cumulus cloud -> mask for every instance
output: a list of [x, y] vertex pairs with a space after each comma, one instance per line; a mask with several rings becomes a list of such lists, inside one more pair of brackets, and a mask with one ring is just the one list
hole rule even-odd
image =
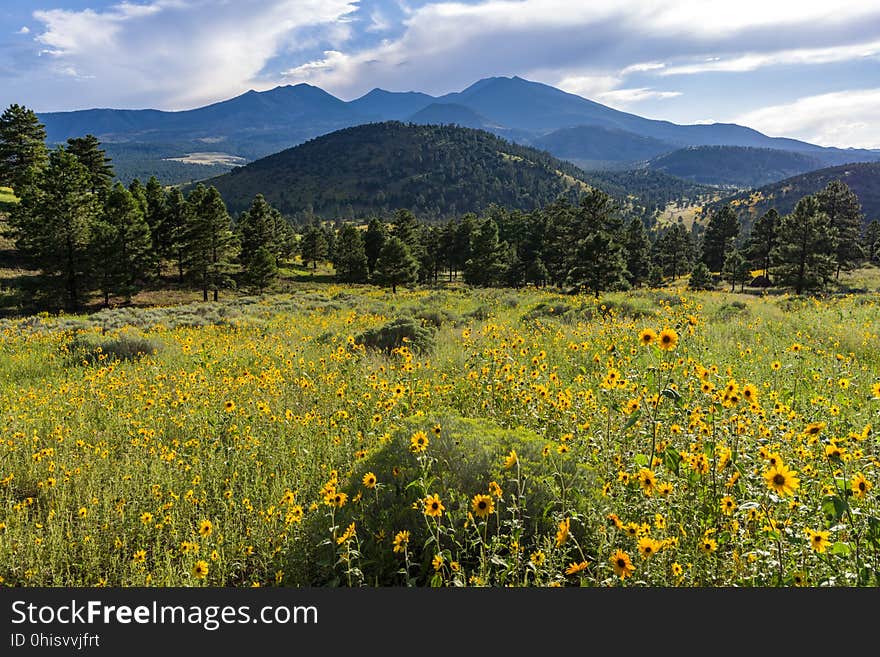
[[[73, 70], [79, 80], [78, 95], [83, 100], [130, 106], [142, 100], [144, 105], [168, 108], [183, 108], [235, 95], [252, 85], [267, 63], [280, 52], [296, 51], [298, 31], [326, 28], [326, 39], [339, 44], [350, 38], [350, 29], [344, 18], [357, 9], [356, 3], [349, 0], [241, 0], [220, 3], [208, 0], [155, 0], [146, 4], [121, 3], [102, 11], [87, 9], [80, 11], [58, 9], [34, 12], [34, 18], [44, 25], [36, 39], [58, 75], [69, 75]], [[92, 81], [82, 85], [83, 78]]]
[[22, 35], [26, 35], [30, 33], [30, 29], [26, 26], [22, 26], [16, 33]]
[[800, 98], [793, 102], [766, 107], [742, 114], [733, 120], [738, 123], [750, 126], [771, 136], [793, 137], [821, 145], [843, 147], [880, 148], [880, 133], [877, 128], [880, 124], [880, 88], [871, 88], [830, 93]]
[[598, 98], [602, 101], [614, 106], [626, 106], [647, 100], [662, 100], [681, 96], [683, 92], [675, 91], [662, 91], [644, 87], [640, 88], [624, 88], [607, 91], [599, 94]]

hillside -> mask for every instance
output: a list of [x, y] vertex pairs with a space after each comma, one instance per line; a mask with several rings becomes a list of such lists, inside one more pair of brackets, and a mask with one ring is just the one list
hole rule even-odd
[[734, 146], [701, 146], [681, 149], [658, 156], [647, 163], [650, 168], [678, 177], [704, 184], [750, 188], [762, 186], [826, 166], [821, 159], [810, 154], [772, 149]]
[[818, 192], [833, 180], [838, 179], [846, 183], [860, 199], [866, 223], [873, 219], [880, 219], [880, 163], [855, 163], [812, 171], [761, 187], [753, 191], [741, 192], [722, 199], [710, 207], [730, 202], [737, 211], [744, 222], [748, 225], [772, 206], [781, 214], [787, 214], [792, 210], [800, 198]]
[[637, 162], [647, 160], [663, 153], [667, 153], [677, 147], [670, 143], [618, 129], [595, 126], [576, 126], [569, 128], [562, 128], [535, 139], [532, 143], [535, 147], [543, 149], [560, 158], [569, 160], [583, 168], [603, 168], [606, 162]]
[[579, 169], [544, 152], [511, 143], [485, 131], [449, 126], [424, 126], [386, 121], [343, 129], [259, 160], [206, 182], [218, 188], [232, 213], [244, 211], [258, 192], [284, 214], [302, 219], [312, 214], [326, 218], [362, 218], [373, 214], [386, 215], [401, 207], [408, 208], [424, 219], [438, 219], [480, 211], [492, 203], [530, 211], [563, 195], [573, 198], [586, 187]]

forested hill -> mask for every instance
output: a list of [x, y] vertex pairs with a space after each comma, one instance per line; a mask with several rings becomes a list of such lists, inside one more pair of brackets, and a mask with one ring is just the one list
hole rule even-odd
[[780, 214], [790, 213], [800, 198], [820, 191], [832, 180], [838, 179], [845, 183], [858, 197], [863, 209], [865, 224], [874, 219], [880, 219], [880, 163], [855, 163], [812, 171], [761, 187], [756, 190], [744, 192], [720, 200], [716, 205], [730, 203], [747, 226], [773, 206]]
[[701, 146], [682, 149], [661, 155], [650, 161], [648, 167], [700, 183], [716, 185], [730, 185], [740, 188], [755, 188], [827, 166], [819, 157], [805, 153], [772, 149], [734, 146]]
[[232, 214], [246, 209], [257, 193], [262, 193], [270, 203], [286, 215], [301, 220], [309, 217], [355, 219], [376, 215], [387, 216], [399, 208], [407, 208], [423, 219], [444, 219], [480, 211], [493, 204], [513, 209], [532, 210], [563, 196], [575, 200], [587, 187], [581, 170], [542, 151], [511, 143], [486, 131], [452, 126], [416, 125], [392, 121], [366, 124], [339, 130], [253, 162], [204, 183], [217, 187]]

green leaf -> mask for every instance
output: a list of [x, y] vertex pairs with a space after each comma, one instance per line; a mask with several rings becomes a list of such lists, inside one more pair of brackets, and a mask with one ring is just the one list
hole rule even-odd
[[835, 555], [843, 556], [847, 556], [850, 554], [851, 550], [848, 544], [843, 542], [835, 542], [831, 549], [831, 553]]
[[830, 496], [825, 498], [822, 504], [822, 511], [829, 523], [834, 522], [839, 522], [846, 511], [847, 507], [847, 502], [838, 496]]
[[635, 454], [634, 460], [637, 465], [641, 467], [646, 467], [648, 462], [648, 456], [644, 454]]
[[630, 428], [638, 421], [642, 414], [642, 410], [635, 410], [629, 417], [627, 421], [621, 430], [625, 431]]
[[665, 388], [661, 394], [666, 397], [670, 399], [677, 405], [681, 405], [682, 401], [682, 395], [678, 391], [671, 388]]
[[674, 473], [679, 476], [679, 468], [682, 458], [680, 454], [672, 447], [667, 447], [662, 453], [663, 457], [664, 467], [668, 470]]

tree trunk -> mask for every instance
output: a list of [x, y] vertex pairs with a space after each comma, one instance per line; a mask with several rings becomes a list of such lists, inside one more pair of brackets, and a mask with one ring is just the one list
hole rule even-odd
[[203, 301], [207, 302], [208, 300], [208, 291], [207, 287], [204, 287], [203, 290]]
[[218, 291], [219, 290], [215, 289], [213, 291], [213, 301], [217, 302], [218, 300]]

